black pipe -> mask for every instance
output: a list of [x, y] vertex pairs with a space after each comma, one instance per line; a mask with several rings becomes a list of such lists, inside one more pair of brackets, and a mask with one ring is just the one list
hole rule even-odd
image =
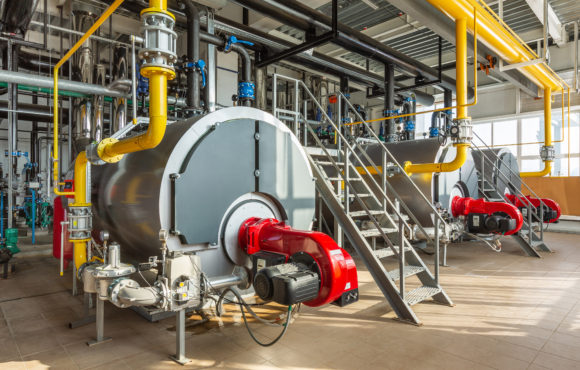
[[[394, 65], [391, 63], [385, 63], [385, 92], [386, 92], [384, 100], [384, 116], [391, 116], [395, 114], [394, 105], [395, 94], [394, 73]], [[394, 119], [386, 119], [386, 141], [391, 142], [396, 141], [397, 137], [397, 128]]]
[[[440, 76], [438, 70], [417, 61], [393, 49], [370, 37], [339, 22], [338, 27], [339, 34], [334, 43], [348, 50], [384, 63], [392, 63], [416, 77], [421, 76], [425, 78], [436, 79]], [[288, 25], [305, 30], [316, 27], [326, 32], [331, 30], [332, 18], [294, 0], [285, 0], [283, 4], [274, 0], [232, 0], [233, 2], [283, 22]], [[455, 91], [455, 80], [446, 76], [442, 76], [441, 86]], [[468, 96], [473, 97], [473, 89], [469, 89]]]
[[[452, 91], [448, 89], [444, 89], [444, 107], [449, 107], [453, 106], [453, 102]], [[450, 126], [452, 122], [452, 111], [450, 110], [446, 112], [445, 117], [447, 127], [448, 126]]]
[[[187, 54], [188, 62], [193, 64], [198, 62], [200, 57], [200, 15], [196, 6], [192, 0], [185, 0], [180, 3], [184, 6], [187, 17]], [[187, 71], [187, 83], [188, 87], [187, 96], [187, 104], [188, 108], [198, 112], [200, 108], [200, 83], [199, 74], [194, 66], [190, 66]]]
[[[242, 61], [242, 82], [252, 82], [252, 69], [251, 58], [246, 48], [238, 44], [231, 44], [230, 49], [235, 52], [241, 57]], [[219, 47], [225, 47], [226, 41], [220, 37], [210, 34], [206, 32], [200, 32], [201, 40], [205, 42], [210, 43]], [[245, 106], [251, 106], [251, 100], [245, 100], [244, 103]]]

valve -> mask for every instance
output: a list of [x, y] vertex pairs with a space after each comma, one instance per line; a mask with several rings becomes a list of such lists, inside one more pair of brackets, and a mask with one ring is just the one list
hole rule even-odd
[[224, 52], [229, 52], [231, 48], [231, 45], [236, 44], [243, 44], [245, 45], [252, 46], [255, 44], [252, 42], [243, 40], [239, 40], [236, 36], [231, 35], [226, 37], [226, 43], [224, 48]]
[[193, 69], [198, 72], [200, 72], [202, 76], [202, 88], [205, 88], [206, 84], [206, 64], [204, 60], [202, 59], [197, 60], [199, 61], [193, 62], [187, 62], [182, 65], [186, 69]]
[[511, 235], [518, 232], [521, 228], [523, 224], [523, 217], [520, 211], [513, 205], [503, 202], [488, 202], [483, 199], [476, 199], [457, 196], [453, 198], [451, 206], [453, 217], [467, 216], [467, 231], [474, 233], [488, 234], [490, 233], [507, 235]]
[[[537, 209], [540, 207], [543, 207], [543, 218], [542, 222], [547, 223], [553, 223], [557, 222], [561, 215], [561, 209], [558, 203], [551, 199], [545, 198], [534, 198], [530, 196], [519, 197], [515, 195], [509, 194], [505, 194], [506, 198], [524, 214], [524, 217], [527, 211], [527, 207], [528, 203]], [[536, 211], [536, 215], [540, 217], [539, 211]]]

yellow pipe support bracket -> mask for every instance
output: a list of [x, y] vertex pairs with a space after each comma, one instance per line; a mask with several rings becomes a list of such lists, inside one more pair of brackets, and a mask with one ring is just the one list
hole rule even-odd
[[75, 195], [75, 192], [64, 192], [59, 190], [58, 185], [59, 162], [58, 149], [59, 127], [58, 128], [59, 118], [59, 111], [58, 104], [59, 98], [58, 81], [59, 69], [84, 43], [111, 15], [123, 2], [125, 0], [115, 0], [104, 12], [91, 27], [77, 42], [59, 61], [55, 66], [53, 72], [54, 83], [53, 92], [53, 105], [54, 117], [53, 126], [53, 153], [52, 157], [53, 161], [53, 178], [54, 188], [53, 190], [56, 195]]

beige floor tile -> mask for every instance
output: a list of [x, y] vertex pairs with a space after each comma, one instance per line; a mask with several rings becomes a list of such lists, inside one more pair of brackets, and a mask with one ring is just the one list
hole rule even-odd
[[550, 354], [542, 352], [540, 352], [532, 364], [542, 366], [549, 369], [558, 370], [563, 370], [580, 369], [580, 362], [575, 361]]
[[23, 356], [23, 362], [27, 368], [46, 368], [69, 369], [77, 369], [78, 367], [71, 359], [63, 348], [59, 347], [53, 349], [37, 353], [31, 355]]

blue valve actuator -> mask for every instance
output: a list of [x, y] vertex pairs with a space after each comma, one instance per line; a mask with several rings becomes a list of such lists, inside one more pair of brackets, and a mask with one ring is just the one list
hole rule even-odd
[[228, 36], [226, 39], [226, 43], [224, 49], [225, 53], [226, 52], [230, 51], [231, 45], [234, 44], [242, 44], [250, 46], [253, 46], [254, 44], [253, 42], [242, 40], [237, 39], [237, 37], [232, 35], [233, 36]]

